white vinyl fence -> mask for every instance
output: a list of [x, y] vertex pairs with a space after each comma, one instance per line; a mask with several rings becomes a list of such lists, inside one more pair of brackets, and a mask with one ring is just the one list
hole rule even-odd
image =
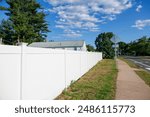
[[50, 49], [40, 48], [36, 48], [28, 47], [24, 45], [20, 46], [12, 46], [0, 45], [0, 99], [53, 99], [59, 95], [64, 89], [70, 85], [71, 81], [74, 81], [81, 77], [84, 74], [91, 68], [99, 61], [102, 60], [102, 53], [94, 53], [78, 51], [60, 50]]

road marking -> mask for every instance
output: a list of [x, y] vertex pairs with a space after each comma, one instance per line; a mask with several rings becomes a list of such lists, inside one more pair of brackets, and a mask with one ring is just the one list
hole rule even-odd
[[148, 70], [150, 70], [150, 68], [145, 68]]
[[142, 63], [143, 62], [139, 62], [132, 59], [128, 59], [136, 63], [140, 64], [149, 68], [150, 68], [150, 66]]

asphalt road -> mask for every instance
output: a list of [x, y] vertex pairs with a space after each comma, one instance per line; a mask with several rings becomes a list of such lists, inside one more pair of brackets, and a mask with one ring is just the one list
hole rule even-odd
[[138, 57], [128, 56], [124, 58], [134, 62], [136, 64], [140, 67], [145, 69], [146, 70], [150, 72], [150, 57]]

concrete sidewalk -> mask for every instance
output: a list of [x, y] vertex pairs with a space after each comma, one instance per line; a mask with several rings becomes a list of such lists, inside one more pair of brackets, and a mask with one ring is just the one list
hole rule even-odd
[[119, 71], [118, 72], [117, 83], [116, 96], [116, 100], [146, 100], [150, 99], [150, 87], [147, 85], [145, 83], [134, 71], [128, 64], [121, 60], [117, 60], [117, 66]]

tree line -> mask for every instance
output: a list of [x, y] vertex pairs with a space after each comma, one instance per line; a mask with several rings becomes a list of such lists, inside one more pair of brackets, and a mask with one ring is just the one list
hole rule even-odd
[[0, 6], [0, 10], [6, 11], [5, 12], [6, 16], [8, 16], [8, 19], [6, 20], [2, 20], [1, 24], [0, 25], [0, 39], [1, 37], [3, 39], [3, 43], [6, 44], [15, 45], [16, 43], [23, 42], [30, 43], [38, 41], [45, 41], [47, 35], [46, 34], [48, 31], [49, 33], [48, 26], [48, 25], [45, 19], [46, 14], [41, 10], [42, 8], [39, 3], [36, 2], [36, 0], [6, 0], [6, 4], [7, 3], [9, 7]]
[[148, 37], [144, 36], [136, 40], [129, 43], [121, 42], [117, 43], [119, 44], [119, 54], [122, 55], [138, 56], [150, 56], [150, 37]]

